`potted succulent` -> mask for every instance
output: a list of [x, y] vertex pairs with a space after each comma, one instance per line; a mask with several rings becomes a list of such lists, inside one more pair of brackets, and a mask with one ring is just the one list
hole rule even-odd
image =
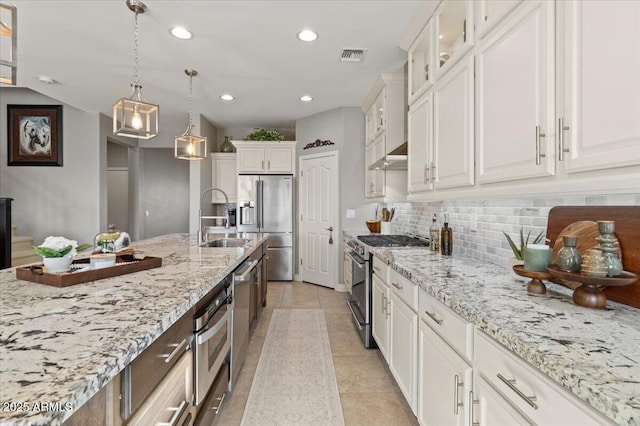
[[[531, 236], [531, 232], [529, 231], [525, 239], [522, 227], [519, 232], [520, 238], [519, 244], [516, 244], [510, 236], [506, 232], [502, 231], [506, 238], [512, 250], [514, 257], [509, 259], [509, 272], [511, 276], [518, 280], [525, 280], [516, 274], [513, 270], [513, 266], [518, 265], [524, 264], [524, 249], [529, 242]], [[543, 238], [544, 230], [539, 233], [531, 243], [531, 244], [535, 244], [539, 243]]]
[[242, 139], [245, 141], [280, 141], [284, 140], [284, 136], [276, 130], [261, 128], [263, 129], [254, 129], [255, 131]]

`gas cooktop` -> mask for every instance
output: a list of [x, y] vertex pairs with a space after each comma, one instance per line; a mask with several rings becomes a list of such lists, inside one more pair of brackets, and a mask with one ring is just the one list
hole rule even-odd
[[428, 246], [429, 244], [428, 240], [418, 239], [419, 238], [403, 235], [365, 235], [356, 237], [365, 244], [372, 247], [392, 247], [415, 246]]

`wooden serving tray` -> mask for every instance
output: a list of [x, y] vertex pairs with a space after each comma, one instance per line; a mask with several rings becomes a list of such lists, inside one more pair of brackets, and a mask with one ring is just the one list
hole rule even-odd
[[[116, 257], [116, 263], [123, 262], [127, 263], [106, 268], [86, 271], [73, 271], [57, 274], [43, 272], [42, 265], [35, 265], [27, 267], [20, 267], [16, 268], [16, 279], [23, 280], [59, 287], [65, 287], [126, 274], [159, 267], [162, 266], [162, 258], [148, 256], [141, 260], [134, 259], [132, 255], [124, 255]], [[88, 265], [91, 261], [87, 258], [73, 261], [73, 265]]]

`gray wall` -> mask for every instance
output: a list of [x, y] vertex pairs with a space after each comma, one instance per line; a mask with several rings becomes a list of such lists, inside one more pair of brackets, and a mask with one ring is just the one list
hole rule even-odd
[[173, 149], [164, 148], [145, 149], [143, 158], [144, 176], [142, 191], [143, 208], [145, 215], [143, 239], [155, 236], [177, 232], [188, 232], [189, 224], [189, 161], [175, 159]]
[[[19, 235], [31, 235], [34, 239], [34, 243], [39, 244], [49, 235], [59, 235], [76, 240], [80, 243], [92, 243], [94, 236], [100, 231], [101, 209], [100, 178], [101, 170], [101, 149], [99, 133], [99, 115], [95, 113], [87, 113], [28, 89], [2, 87], [0, 91], [0, 170], [0, 196], [13, 198], [13, 223], [17, 225]], [[63, 133], [62, 137], [63, 157], [63, 167], [25, 166], [7, 166], [7, 104], [48, 105], [63, 104]], [[103, 217], [106, 223], [106, 211]]]
[[[340, 248], [342, 244], [342, 230], [354, 228], [357, 223], [364, 223], [369, 207], [364, 205], [364, 114], [358, 107], [343, 107], [313, 115], [296, 121], [297, 157], [305, 155], [338, 150], [340, 191], [338, 204], [340, 221], [334, 234], [336, 246]], [[303, 147], [317, 139], [330, 140], [336, 144], [304, 150]], [[343, 283], [343, 273], [342, 256], [339, 256], [339, 272], [338, 283]], [[346, 209], [356, 209], [357, 215], [355, 219], [346, 219]], [[299, 254], [296, 246], [295, 258], [296, 272], [298, 272]], [[296, 227], [299, 221], [295, 221]]]
[[[189, 161], [189, 197], [188, 201], [189, 209], [189, 219], [188, 228], [190, 232], [196, 232], [199, 227], [199, 222], [198, 213], [200, 206], [200, 198], [203, 191], [212, 186], [212, 161], [210, 157], [201, 161]], [[215, 148], [215, 142], [219, 133], [216, 127], [207, 120], [202, 115], [198, 114], [194, 118], [194, 122], [199, 130], [200, 135], [208, 138], [208, 149], [211, 153]], [[202, 206], [203, 215], [213, 215], [213, 205], [205, 199]]]

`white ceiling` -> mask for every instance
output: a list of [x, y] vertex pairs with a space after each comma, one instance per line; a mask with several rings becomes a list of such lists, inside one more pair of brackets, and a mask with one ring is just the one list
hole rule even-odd
[[[186, 122], [188, 107], [188, 78], [184, 73], [184, 68], [194, 68], [200, 73], [194, 80], [194, 112], [199, 112], [217, 127], [292, 127], [296, 119], [342, 106], [359, 106], [378, 75], [399, 69], [406, 61], [406, 53], [398, 47], [404, 32], [425, 1], [206, 1], [176, 1], [144, 0], [149, 10], [140, 16], [140, 76], [145, 100], [160, 104], [160, 130], [179, 134], [183, 129], [166, 129], [163, 123]], [[27, 87], [83, 110], [111, 115], [112, 104], [121, 96], [129, 96], [134, 64], [133, 45], [134, 15], [122, 0], [15, 0], [18, 11], [18, 86]], [[340, 48], [368, 48], [364, 63], [340, 63], [339, 56]], [[169, 28], [182, 24], [196, 35], [191, 41], [179, 40], [170, 35]], [[314, 43], [303, 43], [297, 40], [296, 33], [305, 28], [315, 29], [320, 36]], [[58, 85], [44, 85], [37, 80], [38, 75], [47, 75], [58, 81]], [[237, 98], [231, 102], [221, 101], [219, 95], [230, 92]], [[305, 94], [313, 96], [313, 102], [303, 103], [298, 99]]]

